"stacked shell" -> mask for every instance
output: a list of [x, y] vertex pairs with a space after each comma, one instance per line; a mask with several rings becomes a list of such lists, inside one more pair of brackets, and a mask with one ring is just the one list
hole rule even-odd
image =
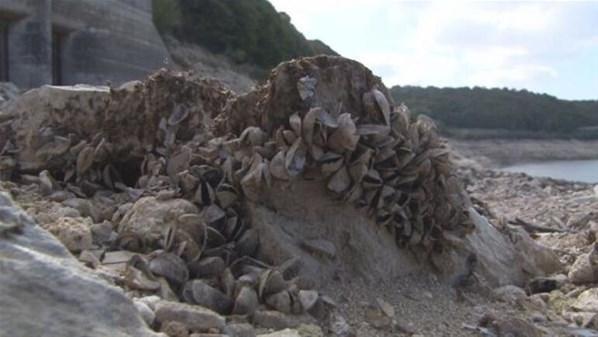
[[260, 183], [267, 185], [274, 179], [288, 181], [317, 171], [325, 179], [326, 187], [339, 198], [360, 208], [365, 208], [376, 224], [385, 228], [393, 235], [399, 245], [422, 245], [429, 248], [441, 240], [444, 231], [451, 231], [464, 235], [472, 229], [466, 210], [465, 200], [456, 178], [452, 177], [447, 148], [437, 135], [433, 122], [423, 116], [414, 121], [405, 106], [393, 108], [381, 91], [374, 88], [362, 94], [362, 102], [365, 115], [359, 118], [342, 111], [327, 111], [317, 105], [304, 112], [291, 114], [286, 125], [281, 126], [273, 132], [272, 140], [267, 140], [262, 130], [254, 126], [246, 128], [238, 141], [242, 142], [248, 140], [253, 149], [242, 166], [249, 168], [241, 183], [244, 193], [250, 199], [258, 198]]
[[[139, 196], [152, 195], [159, 199], [184, 198], [199, 207], [199, 213], [191, 212], [180, 216], [158, 236], [140, 235], [121, 228], [117, 242], [118, 248], [148, 254], [137, 257], [127, 265], [127, 285], [138, 290], [157, 291], [163, 296], [205, 306], [222, 314], [251, 315], [262, 305], [286, 313], [302, 314], [321, 303], [320, 295], [307, 287], [297, 275], [300, 261], [292, 260], [281, 266], [271, 266], [255, 258], [259, 244], [258, 232], [245, 221], [242, 210], [242, 197], [257, 197], [261, 188], [270, 184], [271, 176], [267, 158], [274, 148], [273, 143], [266, 141], [266, 135], [258, 128], [249, 128], [236, 139], [214, 138], [207, 142], [203, 136], [188, 142], [178, 142], [176, 133], [171, 137], [166, 137], [168, 128], [161, 128], [162, 133], [156, 136], [163, 144], [164, 151], [153, 151], [147, 154], [141, 165], [141, 175], [134, 190], [139, 192]], [[184, 122], [186, 116], [175, 111], [180, 117], [177, 123]], [[161, 121], [165, 125], [171, 125], [170, 121]]]

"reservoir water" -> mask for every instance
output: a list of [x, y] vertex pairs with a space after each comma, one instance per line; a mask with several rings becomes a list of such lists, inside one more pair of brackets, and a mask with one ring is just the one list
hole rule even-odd
[[535, 163], [520, 164], [502, 168], [502, 170], [512, 172], [523, 172], [532, 176], [549, 177], [557, 179], [562, 179], [574, 181], [578, 181], [592, 183], [598, 183], [598, 160], [567, 160], [565, 161], [551, 161]]

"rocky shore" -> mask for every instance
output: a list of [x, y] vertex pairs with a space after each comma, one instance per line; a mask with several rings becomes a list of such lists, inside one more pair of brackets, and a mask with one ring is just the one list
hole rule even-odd
[[120, 88], [94, 87], [42, 87], [15, 99], [0, 114], [0, 281], [0, 331], [9, 331], [11, 336], [169, 336], [173, 337], [462, 336], [598, 336], [598, 302], [595, 242], [598, 218], [593, 213], [598, 200], [593, 186], [491, 171], [452, 163], [449, 151], [428, 120], [411, 118], [406, 107], [394, 107], [379, 79], [357, 62], [335, 57], [314, 57], [288, 62], [275, 69], [267, 83], [240, 97], [212, 80], [191, 79], [184, 73], [158, 72], [142, 82], [131, 82]]
[[487, 139], [473, 140], [449, 139], [448, 141], [452, 149], [457, 152], [461, 158], [472, 159], [483, 167], [490, 167], [494, 168], [524, 163], [558, 160], [575, 160], [598, 159], [598, 140], [575, 140], [553, 139]]

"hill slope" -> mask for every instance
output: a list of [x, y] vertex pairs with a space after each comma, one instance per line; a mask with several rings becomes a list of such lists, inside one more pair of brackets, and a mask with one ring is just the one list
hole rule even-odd
[[307, 40], [292, 24], [290, 18], [287, 14], [277, 12], [275, 8], [266, 0], [154, 0], [154, 20], [161, 33], [173, 35], [180, 41], [197, 44], [215, 53], [225, 55], [240, 64], [245, 63], [256, 65], [262, 69], [267, 70], [283, 61], [302, 56], [311, 56], [320, 54], [337, 55], [329, 46], [318, 40]]
[[524, 90], [473, 88], [440, 88], [434, 87], [396, 86], [391, 89], [391, 93], [395, 101], [405, 103], [415, 114], [425, 114], [437, 120], [445, 130], [454, 129], [461, 129], [504, 130], [504, 134], [517, 135], [524, 135], [528, 133], [584, 137], [595, 136], [595, 132], [582, 128], [594, 126], [598, 126], [598, 101], [572, 101], [562, 100], [550, 95], [534, 93]]

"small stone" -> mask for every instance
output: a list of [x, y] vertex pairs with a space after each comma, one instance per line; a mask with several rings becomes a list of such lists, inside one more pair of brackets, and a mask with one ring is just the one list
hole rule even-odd
[[230, 323], [225, 327], [224, 332], [230, 337], [256, 337], [256, 333], [254, 328], [251, 324], [245, 323]]
[[160, 324], [169, 321], [175, 321], [180, 322], [187, 326], [191, 330], [204, 331], [213, 328], [221, 330], [225, 327], [225, 319], [217, 313], [213, 311], [198, 305], [192, 305], [168, 301], [161, 301], [155, 304], [156, 321]]
[[508, 303], [516, 303], [526, 298], [527, 296], [524, 290], [519, 287], [512, 285], [508, 285], [506, 286], [500, 287], [493, 290], [493, 296], [498, 300]]

